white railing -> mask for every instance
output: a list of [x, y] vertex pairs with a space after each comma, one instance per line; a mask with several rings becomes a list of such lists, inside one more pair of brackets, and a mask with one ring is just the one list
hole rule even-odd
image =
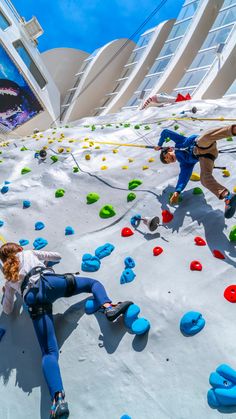
[[16, 9], [13, 4], [10, 0], [2, 0], [2, 2], [4, 2], [14, 15], [17, 19], [19, 22], [23, 23], [24, 21], [23, 17], [20, 15]]

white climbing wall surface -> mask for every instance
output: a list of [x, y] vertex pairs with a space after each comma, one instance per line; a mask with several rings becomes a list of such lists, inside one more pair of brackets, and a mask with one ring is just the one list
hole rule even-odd
[[[105, 117], [87, 118], [65, 127], [60, 127], [30, 136], [1, 143], [0, 152], [0, 242], [25, 240], [24, 249], [46, 245], [43, 249], [61, 252], [63, 261], [55, 268], [58, 273], [80, 271], [82, 275], [97, 278], [103, 283], [113, 301], [131, 300], [141, 308], [140, 316], [150, 321], [151, 327], [148, 334], [138, 336], [131, 334], [124, 325], [121, 318], [114, 324], [108, 323], [102, 314], [88, 315], [84, 313], [84, 300], [89, 296], [85, 295], [57, 301], [54, 306], [55, 323], [60, 349], [60, 363], [65, 390], [71, 413], [70, 419], [120, 419], [125, 413], [133, 419], [214, 419], [226, 417], [225, 413], [212, 409], [207, 402], [207, 393], [210, 388], [209, 375], [221, 364], [225, 363], [236, 369], [236, 333], [235, 329], [236, 305], [224, 299], [224, 291], [229, 285], [236, 284], [236, 257], [235, 242], [229, 241], [229, 233], [236, 223], [236, 218], [224, 220], [224, 204], [203, 187], [198, 180], [190, 181], [182, 196], [182, 202], [173, 208], [169, 204], [169, 194], [174, 191], [179, 165], [162, 165], [159, 160], [159, 152], [150, 149], [102, 144], [102, 142], [155, 145], [163, 128], [170, 128], [186, 135], [199, 134], [212, 127], [230, 124], [222, 118], [236, 118], [236, 100], [227, 98], [215, 101], [199, 101], [183, 102], [160, 109], [151, 107], [145, 111], [129, 111]], [[0, 315], [0, 326], [7, 330], [0, 344], [0, 419], [47, 419], [51, 401], [41, 371], [41, 355], [30, 319], [18, 297], [12, 316]], [[216, 165], [226, 166], [226, 173], [216, 169], [213, 174], [231, 190], [236, 186], [236, 153], [221, 153]], [[81, 271], [82, 257], [87, 253], [94, 255], [95, 249], [109, 242], [116, 247], [109, 256], [103, 259], [99, 270], [92, 273]], [[187, 337], [180, 332], [180, 320], [189, 310], [201, 313], [206, 323], [200, 333]], [[151, 234], [142, 222], [137, 229], [131, 227], [130, 220], [137, 213], [144, 217], [161, 216], [165, 209], [175, 216]], [[126, 256], [134, 259], [136, 277], [130, 282], [120, 283]], [[179, 114], [183, 109], [188, 110], [192, 106], [199, 108], [195, 118], [219, 118], [219, 121], [184, 119], [192, 113]], [[236, 148], [236, 138], [219, 141], [219, 149]], [[44, 162], [35, 157], [35, 153], [43, 148], [47, 150]], [[197, 235], [206, 241], [206, 246], [197, 246], [194, 239]], [[190, 270], [190, 264], [195, 261], [200, 262], [202, 270]], [[141, 180], [135, 189], [127, 189], [131, 180]], [[121, 230], [129, 227], [134, 234], [122, 237]], [[220, 259], [213, 255], [214, 250], [220, 251], [226, 258]], [[194, 188], [201, 188], [203, 193], [193, 193]], [[234, 409], [226, 418], [236, 417]], [[199, 175], [199, 164], [193, 171]]]

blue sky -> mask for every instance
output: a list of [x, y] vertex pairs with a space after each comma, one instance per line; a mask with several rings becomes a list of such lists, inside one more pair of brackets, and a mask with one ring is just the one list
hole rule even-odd
[[[44, 34], [39, 39], [39, 48], [41, 52], [52, 48], [61, 47], [68, 47], [75, 48], [90, 52], [112, 40], [119, 38], [130, 37], [148, 16], [161, 2], [161, 0], [11, 0], [20, 14], [28, 20], [34, 15], [37, 17], [44, 30]], [[167, 0], [165, 4], [157, 14], [147, 25], [140, 34], [164, 20], [176, 17], [184, 1], [185, 0]]]

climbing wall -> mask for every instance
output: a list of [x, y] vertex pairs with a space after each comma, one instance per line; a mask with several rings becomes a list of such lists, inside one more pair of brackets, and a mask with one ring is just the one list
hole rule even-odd
[[[86, 302], [88, 294], [61, 300], [54, 304], [55, 324], [60, 350], [60, 362], [64, 384], [72, 418], [77, 419], [121, 419], [210, 419], [235, 416], [235, 408], [225, 408], [224, 403], [236, 404], [236, 396], [233, 373], [224, 366], [219, 371], [212, 397], [220, 397], [220, 406], [213, 408], [208, 405], [209, 375], [224, 363], [236, 370], [235, 320], [236, 310], [234, 294], [236, 255], [235, 246], [236, 238], [235, 217], [225, 221], [223, 203], [200, 185], [198, 165], [177, 206], [170, 206], [169, 199], [174, 190], [178, 173], [178, 165], [161, 165], [157, 151], [139, 145], [155, 145], [162, 130], [168, 128], [185, 135], [198, 134], [212, 127], [231, 124], [223, 118], [235, 118], [235, 102], [232, 98], [213, 101], [191, 101], [198, 109], [195, 120], [190, 119], [189, 102], [181, 103], [161, 109], [153, 108], [140, 112], [129, 111], [105, 117], [89, 118], [19, 139], [0, 144], [0, 242], [13, 241], [21, 244], [25, 249], [43, 249], [61, 252], [62, 259], [55, 272], [76, 272], [99, 279], [105, 286], [113, 301], [132, 300], [134, 304], [126, 319], [119, 318], [115, 324], [108, 323], [102, 313], [88, 314], [93, 312], [93, 301]], [[17, 297], [12, 316], [0, 315], [0, 326], [6, 330], [0, 344], [0, 417], [10, 419], [47, 419], [50, 401], [41, 370], [40, 352], [29, 317]], [[236, 186], [235, 153], [221, 153], [216, 164], [227, 168], [214, 171], [216, 178], [231, 190]], [[158, 216], [161, 225], [152, 233], [140, 218]], [[221, 150], [236, 149], [235, 138], [228, 138], [218, 142]], [[42, 150], [47, 151], [42, 159], [38, 153]]]

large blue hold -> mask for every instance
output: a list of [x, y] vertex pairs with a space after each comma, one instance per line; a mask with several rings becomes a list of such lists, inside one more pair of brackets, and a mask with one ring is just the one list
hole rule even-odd
[[236, 406], [236, 371], [226, 364], [221, 364], [216, 370], [216, 372], [211, 373], [209, 380], [210, 383], [213, 388], [209, 390], [207, 395], [208, 403], [212, 408], [217, 408], [231, 406]]
[[121, 415], [123, 416], [119, 419], [132, 419], [129, 415], [125, 414], [126, 415]]
[[65, 229], [65, 235], [73, 235], [74, 234], [74, 230], [71, 226], [67, 226]]
[[131, 268], [131, 269], [135, 267], [135, 263], [134, 259], [130, 257], [126, 257], [124, 261], [125, 267], [126, 268]]
[[45, 224], [43, 222], [39, 221], [35, 223], [35, 230], [42, 230], [45, 226]]
[[81, 267], [82, 271], [89, 272], [94, 272], [99, 270], [101, 263], [99, 258], [90, 254], [84, 254], [82, 258], [82, 262]]
[[37, 238], [33, 243], [34, 248], [37, 250], [39, 250], [45, 247], [48, 243], [49, 242], [45, 239], [41, 238]]
[[95, 251], [95, 255], [100, 259], [101, 259], [105, 257], [110, 255], [115, 248], [115, 246], [109, 243], [107, 243], [102, 246], [98, 247]]
[[138, 318], [133, 322], [131, 326], [131, 330], [134, 334], [139, 335], [141, 335], [147, 332], [150, 328], [150, 323], [147, 319], [143, 318]]
[[133, 304], [129, 306], [124, 315], [124, 321], [125, 325], [127, 328], [131, 328], [132, 325], [135, 320], [137, 319], [140, 312], [140, 307], [135, 304]]
[[25, 239], [20, 239], [19, 242], [20, 246], [25, 246], [29, 244], [29, 240]]
[[202, 317], [202, 316], [199, 312], [189, 311], [182, 318], [180, 322], [180, 329], [183, 334], [188, 336], [192, 336], [196, 334], [201, 331], [204, 327], [205, 325], [205, 321]]
[[0, 220], [0, 226], [1, 228], [4, 224], [4, 221]]
[[122, 274], [120, 278], [120, 284], [123, 284], [131, 282], [135, 279], [136, 275], [132, 270], [133, 269], [128, 268], [126, 269], [122, 272]]

